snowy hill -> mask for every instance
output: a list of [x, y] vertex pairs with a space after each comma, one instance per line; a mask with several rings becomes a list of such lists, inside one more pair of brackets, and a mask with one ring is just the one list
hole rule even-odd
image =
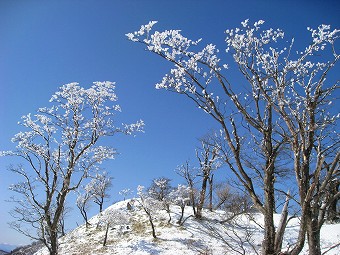
[[[159, 210], [154, 216], [157, 239], [152, 238], [151, 229], [147, 216], [141, 207], [136, 202], [130, 211], [127, 207], [127, 200], [115, 204], [106, 209], [102, 215], [95, 216], [88, 222], [92, 225], [86, 228], [85, 224], [75, 229], [60, 240], [60, 254], [101, 254], [136, 255], [159, 254], [169, 255], [178, 254], [194, 255], [199, 254], [255, 254], [254, 250], [260, 250], [263, 232], [261, 226], [263, 219], [260, 214], [244, 215], [235, 218], [232, 224], [219, 222], [228, 216], [224, 211], [207, 212], [203, 211], [204, 219], [200, 220], [189, 217], [181, 227], [176, 223], [180, 215], [180, 208], [176, 206], [171, 206], [171, 223], [168, 225], [169, 216], [165, 210]], [[321, 234], [323, 253], [340, 241], [340, 224], [324, 225]], [[284, 242], [284, 247], [288, 248], [294, 241], [298, 230], [298, 219], [293, 219], [289, 224], [286, 230]], [[108, 222], [111, 216], [115, 218], [116, 224], [111, 224], [108, 230], [106, 247], [103, 244], [107, 225], [102, 222]], [[339, 246], [326, 253], [328, 255], [340, 254]], [[191, 207], [185, 207], [185, 218], [193, 213]], [[47, 249], [43, 248], [35, 255], [48, 255]], [[307, 245], [301, 254], [308, 254]], [[279, 215], [275, 215], [275, 220], [279, 222]]]

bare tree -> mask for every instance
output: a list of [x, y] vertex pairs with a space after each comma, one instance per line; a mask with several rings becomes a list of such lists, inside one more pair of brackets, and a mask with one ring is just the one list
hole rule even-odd
[[[232, 88], [229, 82], [222, 74], [222, 68], [219, 63], [218, 50], [211, 43], [198, 52], [191, 51], [190, 48], [195, 46], [200, 42], [187, 39], [176, 30], [161, 32], [150, 36], [151, 27], [157, 22], [151, 22], [135, 33], [127, 34], [130, 40], [140, 42], [147, 45], [147, 49], [171, 62], [175, 65], [170, 74], [165, 76], [161, 82], [155, 87], [162, 88], [188, 96], [196, 105], [207, 113], [221, 125], [221, 138], [228, 149], [221, 151], [221, 156], [238, 179], [253, 200], [254, 205], [262, 212], [265, 218], [265, 231], [263, 245], [263, 254], [272, 254], [277, 250], [274, 246], [275, 234], [275, 228], [273, 216], [275, 205], [275, 180], [274, 176], [275, 168], [275, 160], [281, 145], [285, 142], [285, 138], [281, 138], [274, 133], [274, 125], [276, 121], [273, 115], [273, 105], [259, 97], [259, 91], [253, 86], [247, 98], [239, 98], [238, 94]], [[248, 170], [242, 159], [242, 151], [248, 151], [253, 146], [259, 146], [265, 156], [263, 160], [263, 186], [263, 196], [255, 186], [252, 177], [253, 172]], [[221, 90], [213, 89], [218, 86], [211, 86], [214, 80], [221, 86]], [[257, 145], [255, 141], [250, 141], [254, 137], [259, 137], [261, 144]], [[251, 133], [246, 144], [244, 137], [250, 130]], [[280, 37], [282, 33], [278, 33], [272, 36]]]
[[236, 217], [243, 214], [247, 214], [251, 212], [253, 212], [253, 206], [251, 198], [245, 193], [238, 192], [232, 189], [227, 185], [220, 187], [217, 193], [218, 193], [219, 201], [218, 205], [222, 209], [226, 211], [228, 217], [224, 220], [225, 222], [230, 221]]
[[109, 193], [108, 195], [108, 190], [111, 188], [112, 184], [112, 177], [108, 176], [108, 173], [104, 171], [103, 173], [96, 173], [96, 174], [92, 179], [86, 186], [86, 190], [89, 192], [94, 203], [98, 204], [100, 214], [103, 210], [103, 206], [104, 202], [105, 199], [110, 197]]
[[70, 207], [66, 205], [65, 205], [63, 209], [63, 211], [61, 217], [59, 221], [59, 226], [60, 230], [59, 231], [61, 236], [65, 236], [66, 234], [67, 228], [66, 230], [65, 220], [69, 213], [71, 212], [72, 208], [73, 207]]
[[191, 188], [187, 186], [179, 184], [177, 188], [170, 193], [170, 198], [172, 199], [173, 203], [181, 207], [181, 215], [177, 222], [177, 224], [182, 225], [184, 221], [183, 222], [184, 212], [185, 208], [190, 200]]
[[[212, 171], [216, 169], [220, 166], [220, 162], [218, 160], [219, 151], [219, 147], [214, 145], [210, 143], [208, 138], [201, 140], [201, 148], [196, 150], [196, 156], [199, 162], [199, 171], [198, 176], [202, 177], [201, 184], [199, 200], [197, 204], [197, 208], [196, 210], [195, 217], [199, 219], [202, 218], [202, 210], [205, 202], [207, 186], [208, 182], [212, 177]], [[211, 189], [211, 195], [212, 193], [212, 187]]]
[[192, 207], [195, 216], [196, 214], [196, 194], [197, 192], [195, 188], [195, 184], [197, 175], [197, 169], [194, 168], [190, 166], [189, 162], [188, 161], [183, 164], [177, 167], [176, 172], [178, 175], [184, 178], [187, 184], [187, 185], [190, 189], [190, 204]]
[[[12, 185], [11, 189], [22, 198], [12, 198], [16, 205], [12, 214], [16, 219], [16, 224], [12, 225], [16, 230], [26, 235], [43, 242], [47, 247], [51, 255], [58, 254], [58, 226], [64, 210], [66, 198], [71, 191], [76, 191], [86, 177], [97, 168], [98, 164], [105, 160], [115, 158], [116, 150], [111, 147], [98, 145], [102, 139], [120, 133], [130, 134], [135, 131], [142, 131], [143, 121], [121, 127], [115, 126], [113, 120], [116, 114], [121, 108], [113, 103], [117, 100], [114, 83], [110, 82], [96, 82], [87, 90], [76, 83], [65, 84], [50, 99], [51, 107], [40, 108], [34, 116], [30, 114], [23, 116], [21, 124], [27, 131], [20, 132], [11, 140], [17, 144], [16, 150], [2, 153], [4, 155], [18, 156], [24, 163], [16, 167], [10, 167], [12, 171], [22, 177], [23, 181]], [[37, 230], [37, 235], [31, 232], [32, 228]], [[30, 226], [26, 230], [25, 225]]]
[[160, 201], [163, 201], [169, 194], [173, 188], [172, 188], [170, 179], [165, 177], [160, 177], [152, 180], [152, 184], [151, 185], [147, 190], [147, 191], [151, 197]]
[[89, 187], [85, 186], [83, 194], [79, 192], [76, 202], [77, 207], [79, 210], [85, 222], [86, 226], [87, 229], [89, 225], [90, 225], [88, 221], [88, 217], [87, 213], [89, 209], [91, 204], [90, 203], [92, 200], [92, 194], [88, 188]]
[[[337, 80], [326, 84], [326, 78], [339, 60], [339, 56], [336, 51], [336, 41], [339, 36], [339, 30], [331, 30], [329, 25], [321, 25], [316, 29], [308, 28], [312, 36], [312, 42], [298, 54], [294, 55], [292, 51], [293, 41], [289, 47], [281, 50], [275, 49], [272, 45], [269, 49], [264, 46], [269, 42], [276, 43], [268, 38], [266, 42], [261, 41], [260, 37], [254, 34], [248, 42], [229, 33], [230, 45], [233, 49], [235, 61], [243, 74], [267, 104], [269, 103], [282, 121], [281, 127], [286, 131], [284, 135], [289, 143], [294, 161], [293, 167], [299, 192], [299, 202], [301, 210], [301, 226], [296, 246], [292, 249], [291, 254], [299, 254], [305, 242], [305, 237], [307, 232], [309, 250], [310, 254], [321, 254], [320, 239], [320, 230], [325, 220], [326, 208], [340, 196], [340, 192], [330, 192], [332, 180], [339, 178], [339, 135], [335, 132], [340, 115], [329, 107], [335, 99], [335, 92], [339, 87]], [[239, 33], [244, 35], [252, 31], [249, 25], [245, 25], [245, 30]], [[254, 59], [256, 59], [256, 65], [254, 65]]]
[[171, 222], [171, 214], [170, 205], [172, 201], [169, 195], [173, 188], [171, 185], [171, 180], [168, 178], [164, 177], [160, 177], [160, 178], [153, 179], [151, 186], [147, 189], [149, 196], [161, 202], [169, 217], [168, 224]]
[[125, 202], [126, 197], [132, 194], [133, 193], [131, 189], [129, 188], [125, 188], [127, 189], [124, 189], [120, 191], [119, 190], [119, 195], [122, 195]]
[[104, 227], [105, 229], [105, 233], [103, 242], [103, 246], [106, 246], [108, 239], [108, 235], [110, 227], [117, 225], [121, 225], [120, 226], [128, 224], [130, 219], [129, 220], [129, 215], [127, 212], [120, 210], [110, 208], [106, 210], [101, 214], [98, 220], [98, 226], [100, 227]]
[[157, 211], [162, 209], [163, 207], [163, 203], [162, 205], [161, 201], [155, 199], [149, 196], [144, 191], [144, 187], [139, 185], [137, 188], [137, 193], [140, 199], [136, 200], [142, 208], [146, 214], [148, 218], [152, 231], [152, 235], [155, 239], [157, 238], [155, 229], [154, 220], [155, 215]]
[[[180, 30], [169, 30], [151, 34], [152, 27], [158, 22], [152, 21], [134, 33], [126, 34], [130, 40], [146, 45], [147, 49], [174, 64], [174, 68], [155, 87], [159, 89], [164, 89], [186, 96], [215, 120], [221, 126], [221, 138], [227, 146], [220, 146], [224, 160], [252, 199], [255, 207], [264, 215], [265, 221], [262, 254], [278, 254], [282, 248], [274, 246], [282, 231], [276, 231], [273, 219], [278, 173], [276, 167], [277, 160], [282, 148], [286, 143], [290, 144], [291, 154], [294, 158], [294, 167], [302, 216], [299, 238], [290, 253], [297, 254], [302, 250], [307, 232], [310, 253], [320, 254], [320, 229], [323, 223], [326, 206], [340, 196], [339, 192], [333, 195], [329, 195], [329, 182], [339, 176], [339, 137], [333, 130], [340, 116], [327, 111], [330, 97], [338, 85], [326, 85], [325, 79], [340, 57], [336, 52], [335, 42], [338, 37], [339, 30], [331, 31], [328, 25], [319, 26], [316, 30], [310, 29], [312, 36], [312, 43], [307, 46], [305, 50], [293, 56], [293, 42], [286, 47], [279, 49], [282, 44], [278, 43], [285, 35], [281, 29], [261, 29], [264, 21], [260, 20], [251, 25], [247, 19], [238, 28], [226, 30], [226, 51], [232, 53], [233, 59], [247, 87], [233, 86], [225, 74], [228, 65], [220, 63], [219, 52], [215, 45], [209, 44], [200, 51], [194, 50], [201, 40], [193, 41], [183, 36]], [[262, 156], [260, 166], [250, 168], [248, 162], [244, 161], [242, 155], [254, 152]], [[321, 57], [327, 61], [320, 63]]]

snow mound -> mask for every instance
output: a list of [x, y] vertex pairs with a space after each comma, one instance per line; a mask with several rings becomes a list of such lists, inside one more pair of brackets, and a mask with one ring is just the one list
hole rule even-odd
[[[189, 255], [204, 254], [254, 254], [261, 249], [263, 217], [259, 214], [240, 215], [229, 222], [220, 223], [228, 217], [227, 213], [223, 211], [210, 212], [206, 210], [203, 211], [203, 219], [198, 220], [191, 216], [193, 212], [191, 207], [185, 207], [185, 223], [181, 226], [177, 224], [181, 211], [179, 206], [171, 206], [171, 220], [168, 224], [169, 216], [165, 210], [159, 210], [154, 216], [157, 239], [153, 239], [148, 218], [142, 207], [130, 200], [119, 202], [107, 208], [101, 215], [97, 215], [90, 219], [88, 228], [83, 224], [58, 240], [60, 241], [59, 254], [99, 255], [103, 254], [132, 255], [139, 255], [160, 254], [164, 255], [183, 254]], [[321, 230], [321, 241], [323, 252], [330, 250], [325, 254], [330, 255], [340, 254], [340, 246], [328, 250], [340, 242], [340, 224], [326, 225]], [[297, 239], [299, 220], [294, 218], [287, 226], [283, 246], [287, 249]], [[107, 223], [110, 222], [107, 237], [107, 244], [103, 246]], [[48, 255], [48, 250], [44, 248], [35, 253], [37, 255]], [[307, 244], [301, 254], [308, 254]], [[279, 223], [279, 215], [275, 215], [275, 221]], [[130, 208], [129, 204], [135, 204]]]

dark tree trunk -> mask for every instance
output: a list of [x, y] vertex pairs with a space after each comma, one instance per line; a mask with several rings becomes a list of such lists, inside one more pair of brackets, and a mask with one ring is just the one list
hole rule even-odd
[[109, 222], [106, 227], [105, 236], [104, 237], [103, 246], [106, 246], [108, 233], [109, 229]]
[[[331, 203], [328, 208], [327, 213], [327, 220], [331, 222], [335, 222], [335, 221], [339, 220], [339, 213], [337, 210], [337, 206], [339, 199], [340, 198], [335, 198]], [[334, 180], [330, 182], [330, 190], [331, 196], [332, 196], [336, 195], [339, 191], [340, 181], [338, 180]]]
[[202, 218], [202, 211], [205, 200], [205, 199], [207, 184], [209, 176], [205, 174], [203, 177], [201, 190], [200, 192], [200, 196], [199, 201], [197, 205], [197, 209], [196, 211], [195, 218], [200, 219]]
[[152, 234], [153, 238], [157, 239], [155, 238], [157, 238], [156, 234], [155, 229], [152, 218], [150, 214], [148, 214], [149, 220], [152, 230]]
[[181, 215], [177, 223], [177, 224], [181, 225], [182, 223], [182, 218], [183, 220], [185, 206], [181, 206]]
[[166, 210], [168, 214], [169, 217], [168, 224], [172, 223], [171, 222], [171, 218], [172, 220], [171, 215], [171, 213], [170, 206], [167, 202], [166, 205]]
[[321, 255], [320, 238], [320, 228], [318, 227], [318, 223], [317, 219], [312, 218], [307, 220], [307, 234], [309, 253], [311, 255]]
[[274, 249], [275, 241], [275, 229], [273, 217], [274, 207], [274, 190], [273, 185], [269, 185], [266, 187], [265, 194], [265, 200], [266, 200], [265, 204], [264, 225], [264, 236], [263, 245], [262, 243], [263, 250], [262, 254], [271, 255], [271, 254], [275, 254], [275, 247]]
[[274, 188], [275, 178], [274, 174], [275, 168], [275, 163], [276, 155], [273, 148], [272, 141], [272, 123], [271, 106], [267, 106], [268, 111], [270, 112], [268, 122], [268, 131], [264, 132], [264, 150], [266, 154], [266, 160], [264, 178], [264, 231], [263, 250], [263, 254], [275, 254], [275, 234], [276, 236], [273, 214], [275, 211], [275, 192]]
[[212, 201], [213, 195], [213, 175], [214, 177], [213, 173], [209, 179], [209, 206], [208, 208], [212, 213], [213, 209]]
[[191, 190], [190, 195], [191, 205], [193, 209], [194, 215], [196, 215], [196, 206], [195, 199], [194, 190], [192, 186], [191, 185]]
[[51, 244], [50, 251], [50, 255], [58, 255], [58, 237], [57, 230], [52, 229], [50, 233], [50, 246]]

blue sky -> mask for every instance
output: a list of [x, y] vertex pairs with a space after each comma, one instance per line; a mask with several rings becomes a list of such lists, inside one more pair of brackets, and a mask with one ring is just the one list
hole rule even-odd
[[[297, 48], [308, 35], [306, 26], [315, 27], [323, 23], [339, 28], [340, 2], [335, 0], [277, 1], [160, 0], [64, 1], [52, 1], [0, 0], [0, 150], [14, 149], [10, 139], [22, 128], [16, 124], [22, 115], [33, 112], [40, 107], [48, 106], [48, 101], [57, 88], [66, 83], [77, 81], [83, 86], [88, 86], [94, 81], [117, 81], [117, 93], [123, 110], [117, 120], [128, 123], [142, 118], [146, 123], [145, 132], [134, 137], [114, 137], [112, 143], [121, 153], [117, 159], [104, 166], [114, 177], [111, 202], [122, 198], [117, 193], [124, 188], [136, 188], [137, 184], [149, 185], [152, 178], [166, 176], [174, 179], [173, 184], [181, 182], [174, 172], [175, 167], [188, 159], [195, 160], [194, 149], [198, 144], [197, 139], [216, 126], [210, 118], [183, 97], [154, 89], [154, 84], [159, 82], [170, 66], [158, 57], [144, 51], [142, 47], [127, 40], [125, 34], [139, 29], [140, 25], [145, 24], [152, 19], [160, 22], [154, 27], [159, 30], [168, 29], [181, 29], [185, 35], [193, 39], [203, 38], [203, 43], [214, 43], [224, 49], [224, 30], [238, 26], [240, 22], [248, 18], [252, 21], [263, 19], [270, 27], [281, 28], [286, 32], [287, 38], [296, 37]], [[11, 220], [8, 213], [12, 205], [4, 201], [12, 194], [8, 191], [8, 186], [16, 181], [16, 177], [6, 170], [8, 165], [18, 163], [14, 158], [0, 158], [0, 243], [18, 244], [27, 242], [26, 238], [7, 228], [7, 222]], [[75, 208], [70, 221], [82, 223], [80, 215]]]

